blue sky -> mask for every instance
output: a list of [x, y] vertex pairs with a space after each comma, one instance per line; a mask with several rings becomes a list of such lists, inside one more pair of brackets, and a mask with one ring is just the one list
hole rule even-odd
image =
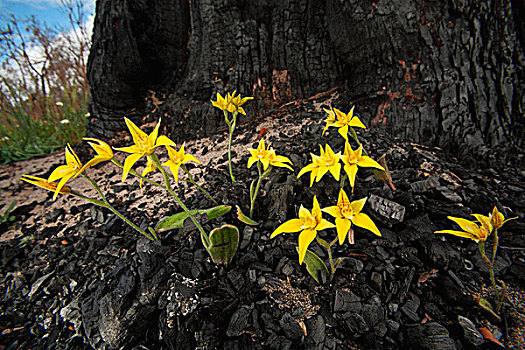
[[[61, 0], [0, 0], [0, 27], [4, 29], [6, 22], [6, 16], [13, 14], [19, 18], [26, 18], [33, 15], [41, 22], [45, 22], [50, 27], [65, 27], [66, 29], [70, 29], [67, 16], [61, 8]], [[94, 0], [84, 1], [82, 2], [86, 3], [86, 16], [94, 15]]]

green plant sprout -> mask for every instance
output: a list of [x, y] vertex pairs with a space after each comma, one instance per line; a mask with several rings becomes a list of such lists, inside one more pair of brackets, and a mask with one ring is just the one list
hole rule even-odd
[[[498, 231], [506, 222], [517, 218], [517, 217], [505, 219], [504, 215], [498, 211], [496, 205], [488, 216], [477, 214], [472, 214], [476, 219], [478, 223], [466, 219], [448, 216], [448, 218], [456, 223], [464, 231], [452, 230], [443, 230], [435, 231], [436, 234], [450, 234], [464, 238], [470, 239], [478, 244], [478, 249], [483, 260], [488, 266], [491, 283], [496, 295], [496, 305], [495, 309], [487, 300], [478, 297], [478, 304], [484, 309], [488, 311], [500, 320], [499, 314], [507, 292], [507, 288], [504, 282], [500, 280], [502, 287], [501, 291], [499, 290], [495, 276], [494, 269], [499, 241]], [[493, 234], [493, 247], [491, 257], [488, 257], [485, 250], [485, 243], [491, 234]]]
[[[248, 160], [247, 168], [251, 168], [255, 162], [257, 163], [258, 177], [255, 187], [254, 186], [256, 180], [252, 180], [250, 187], [250, 218], [254, 217], [253, 216], [254, 203], [256, 199], [260, 186], [261, 180], [269, 175], [273, 166], [286, 168], [293, 171], [293, 168], [286, 163], [293, 164], [287, 157], [276, 155], [275, 151], [268, 144], [268, 148], [266, 148], [264, 140], [262, 137], [257, 148], [258, 149], [249, 149], [251, 156]], [[262, 163], [262, 169], [260, 168]]]
[[[246, 113], [242, 107], [242, 105], [254, 97], [246, 97], [242, 98], [240, 94], [236, 96], [236, 90], [232, 94], [228, 93], [226, 97], [222, 97], [218, 92], [216, 101], [211, 101], [213, 106], [223, 110], [225, 121], [228, 126], [229, 133], [228, 146], [228, 160], [230, 176], [233, 183], [236, 181], [233, 174], [231, 160], [231, 145], [233, 133], [235, 129], [236, 125], [236, 119], [238, 114], [246, 115]], [[228, 116], [228, 112], [232, 114], [231, 120]]]
[[[148, 135], [141, 130], [129, 119], [124, 118], [134, 141], [134, 145], [115, 149], [130, 153], [123, 164], [116, 160], [110, 146], [103, 141], [91, 138], [87, 139], [97, 154], [83, 166], [73, 149], [68, 145], [65, 151], [66, 164], [55, 169], [47, 179], [26, 175], [22, 176], [22, 180], [37, 186], [54, 192], [53, 200], [60, 194], [69, 194], [79, 197], [99, 206], [107, 208], [138, 232], [153, 241], [159, 239], [158, 233], [181, 226], [185, 219], [189, 217], [200, 233], [202, 242], [216, 264], [229, 265], [238, 247], [239, 235], [238, 229], [232, 225], [224, 225], [213, 230], [208, 235], [194, 215], [199, 214], [206, 214], [209, 221], [227, 213], [232, 208], [228, 206], [219, 206], [204, 210], [190, 211], [174, 191], [172, 187], [170, 177], [164, 166], [169, 167], [175, 180], [179, 180], [178, 171], [181, 167], [189, 176], [189, 182], [195, 185], [215, 203], [212, 197], [194, 181], [184, 164], [189, 161], [200, 162], [194, 157], [185, 153], [183, 144], [177, 152], [172, 148], [177, 145], [167, 137], [158, 135], [160, 120], [152, 133]], [[98, 185], [85, 173], [88, 168], [105, 161], [110, 161], [119, 167], [123, 169], [122, 179], [124, 182], [129, 174], [139, 177], [142, 181], [167, 190], [184, 212], [163, 220], [154, 229], [149, 227], [144, 231], [128, 219], [111, 205]], [[65, 186], [67, 180], [80, 176], [87, 180], [96, 191], [102, 200], [88, 197]], [[147, 157], [148, 163], [141, 176], [131, 167], [143, 156]], [[145, 177], [148, 173], [159, 170], [163, 177], [165, 184], [160, 184]], [[155, 152], [161, 145], [167, 149], [169, 160], [162, 164]], [[57, 184], [55, 180], [60, 180]]]

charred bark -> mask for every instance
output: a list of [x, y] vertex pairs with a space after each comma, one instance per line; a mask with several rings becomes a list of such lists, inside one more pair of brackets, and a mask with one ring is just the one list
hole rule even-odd
[[[525, 80], [523, 42], [523, 4], [517, 0], [510, 3], [504, 0], [482, 1], [453, 0], [447, 1], [384, 0], [370, 1], [346, 0], [244, 0], [199, 0], [170, 2], [165, 0], [131, 2], [99, 0], [89, 68], [89, 76], [93, 91], [91, 132], [107, 136], [122, 128], [122, 116], [132, 114], [169, 117], [168, 131], [174, 138], [213, 134], [222, 121], [222, 115], [210, 107], [209, 101], [217, 91], [234, 90], [257, 97], [251, 111], [262, 110], [339, 86], [343, 98], [336, 107], [348, 110], [353, 103], [365, 121], [401, 137], [485, 155], [494, 147], [522, 146], [524, 135]], [[145, 101], [149, 90], [160, 90], [170, 93], [162, 105], [149, 106]]]

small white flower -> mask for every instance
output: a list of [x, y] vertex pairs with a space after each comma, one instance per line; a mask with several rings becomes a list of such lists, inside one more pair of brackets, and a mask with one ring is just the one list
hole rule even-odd
[[4, 137], [3, 136], [1, 140], [4, 141], [8, 141], [9, 139], [9, 137], [5, 136]]
[[86, 118], [89, 118], [91, 116], [89, 112], [88, 111], [85, 115]]
[[62, 124], [69, 124], [70, 122], [68, 119], [64, 119], [59, 122]]
[[56, 101], [56, 106], [62, 107], [63, 106], [63, 102], [59, 102], [61, 101], [57, 102]]

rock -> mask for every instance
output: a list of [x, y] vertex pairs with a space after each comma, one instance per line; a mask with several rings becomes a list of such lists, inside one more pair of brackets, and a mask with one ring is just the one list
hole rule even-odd
[[446, 241], [436, 240], [430, 240], [426, 245], [429, 256], [431, 261], [433, 265], [445, 269], [453, 268], [455, 270], [461, 269], [463, 267], [462, 260], [461, 256], [457, 249], [453, 245]]
[[243, 231], [242, 234], [242, 240], [239, 248], [242, 250], [246, 248], [249, 244], [251, 241], [253, 233], [253, 228], [249, 226], [246, 226]]
[[46, 282], [54, 273], [55, 272], [51, 272], [49, 273], [44, 275], [39, 278], [32, 284], [31, 289], [28, 295], [29, 299], [33, 299], [33, 297], [38, 291], [44, 282]]
[[347, 312], [342, 315], [345, 324], [348, 328], [349, 332], [349, 336], [354, 339], [361, 336], [370, 330], [370, 329], [364, 318], [360, 314], [353, 312]]
[[458, 195], [458, 194], [447, 187], [445, 186], [438, 186], [440, 187], [436, 187], [436, 190], [446, 199], [453, 203], [460, 203], [463, 201], [462, 197]]
[[464, 334], [465, 339], [471, 344], [477, 347], [481, 345], [485, 342], [483, 335], [479, 332], [477, 328], [471, 320], [458, 314], [458, 321], [462, 328], [463, 328]]
[[412, 183], [410, 185], [411, 190], [415, 193], [422, 193], [427, 191], [430, 189], [437, 187], [439, 184], [439, 178], [437, 177], [429, 177], [429, 178]]
[[456, 350], [457, 348], [453, 340], [450, 338], [448, 330], [443, 326], [436, 322], [427, 322], [429, 323], [421, 324], [409, 325], [404, 329], [404, 333], [408, 349], [417, 350]]
[[351, 311], [355, 312], [360, 313], [362, 308], [361, 298], [356, 295], [350, 291], [337, 290], [334, 303], [334, 312], [344, 312]]
[[403, 304], [400, 308], [401, 311], [413, 322], [418, 322], [420, 321], [420, 317], [418, 316], [417, 311], [419, 307], [419, 303], [413, 300], [409, 300]]
[[302, 336], [304, 335], [303, 331], [301, 327], [297, 321], [292, 317], [290, 313], [286, 312], [278, 323], [288, 339], [295, 341], [300, 341]]
[[378, 297], [376, 300], [373, 300], [369, 303], [364, 304], [362, 310], [361, 314], [366, 322], [370, 327], [374, 328], [381, 322], [385, 320], [385, 308], [381, 305], [381, 301]]
[[248, 319], [250, 315], [250, 311], [245, 307], [240, 307], [232, 316], [229, 323], [226, 333], [227, 337], [235, 337], [240, 335], [245, 329], [248, 323]]
[[326, 334], [326, 328], [324, 319], [321, 315], [317, 315], [306, 320], [306, 325], [308, 333], [308, 339], [312, 341], [315, 345], [321, 344], [325, 340]]
[[369, 198], [367, 202], [376, 215], [383, 219], [390, 225], [395, 224], [393, 223], [403, 222], [405, 213], [405, 207], [395, 202], [385, 198], [380, 197], [376, 195], [372, 194]]
[[377, 292], [381, 292], [382, 288], [383, 279], [382, 275], [375, 271], [373, 271], [370, 278], [371, 282], [370, 281], [372, 288], [374, 288]]

